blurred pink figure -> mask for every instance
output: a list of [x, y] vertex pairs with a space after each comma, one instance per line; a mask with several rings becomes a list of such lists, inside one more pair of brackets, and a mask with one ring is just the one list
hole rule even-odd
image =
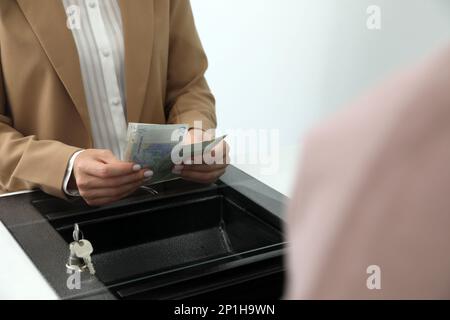
[[289, 210], [287, 232], [291, 245], [288, 259], [289, 271], [287, 299], [450, 299], [450, 45], [412, 68], [401, 73], [314, 130], [307, 136], [297, 185]]

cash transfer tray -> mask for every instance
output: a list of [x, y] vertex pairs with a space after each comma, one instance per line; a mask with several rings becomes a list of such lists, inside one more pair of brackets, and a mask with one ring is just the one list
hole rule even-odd
[[[238, 190], [253, 190], [254, 180], [234, 168], [230, 168], [231, 173], [227, 175], [217, 184], [206, 186], [178, 180], [155, 186], [153, 190], [142, 190], [131, 197], [111, 206], [93, 209], [80, 200], [69, 203], [41, 193], [31, 201], [32, 206], [40, 212], [67, 244], [71, 242], [74, 223], [78, 223], [84, 235], [94, 246], [92, 258], [96, 271], [95, 277], [118, 299], [232, 298], [236, 299], [277, 298], [281, 297], [284, 279], [282, 222], [278, 212], [274, 213], [260, 201], [268, 196], [249, 197]], [[245, 182], [235, 187], [225, 182], [227, 177], [243, 175]], [[274, 191], [265, 201], [271, 204], [281, 196]], [[265, 191], [273, 192], [269, 187]]]

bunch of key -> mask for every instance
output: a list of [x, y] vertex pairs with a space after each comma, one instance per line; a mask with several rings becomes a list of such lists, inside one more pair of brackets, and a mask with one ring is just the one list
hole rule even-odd
[[88, 269], [91, 275], [95, 275], [95, 270], [92, 262], [91, 255], [93, 252], [93, 246], [88, 240], [84, 239], [83, 233], [80, 230], [78, 224], [76, 224], [73, 233], [73, 242], [69, 244], [70, 255], [66, 267], [71, 270], [82, 272]]

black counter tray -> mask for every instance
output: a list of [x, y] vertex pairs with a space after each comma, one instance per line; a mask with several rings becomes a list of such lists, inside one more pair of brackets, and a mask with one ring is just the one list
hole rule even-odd
[[262, 279], [267, 283], [280, 277], [283, 269], [282, 264], [283, 241], [279, 218], [226, 185], [200, 186], [186, 186], [185, 182], [171, 182], [167, 193], [161, 185], [159, 195], [138, 194], [131, 198], [108, 208], [92, 208], [80, 203], [68, 204], [55, 199], [44, 198], [33, 201], [33, 205], [44, 214], [67, 243], [72, 242], [73, 223], [78, 223], [86, 238], [93, 243], [95, 251], [92, 258], [97, 272], [96, 277], [111, 289], [120, 298], [169, 298], [195, 296], [193, 292], [204, 294], [213, 288], [219, 293], [224, 288]]

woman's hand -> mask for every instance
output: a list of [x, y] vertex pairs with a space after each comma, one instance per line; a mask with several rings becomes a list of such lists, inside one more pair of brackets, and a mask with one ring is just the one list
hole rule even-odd
[[[229, 162], [229, 146], [223, 139], [212, 151], [212, 156], [219, 155], [223, 155], [220, 159], [216, 159], [215, 163], [210, 165], [205, 163], [202, 159], [193, 158], [194, 161], [185, 162], [181, 165], [173, 167], [173, 173], [180, 175], [183, 179], [199, 183], [210, 184], [215, 182], [224, 174]], [[190, 144], [211, 140], [214, 138], [209, 134], [197, 129], [191, 129], [188, 134], [185, 140], [185, 144]]]
[[119, 200], [135, 192], [144, 182], [144, 180], [149, 179], [153, 176], [153, 172], [148, 169], [142, 169], [141, 166], [131, 163], [118, 160], [110, 150], [104, 150], [90, 149], [84, 151], [77, 156], [75, 160], [71, 184], [75, 184], [81, 196], [90, 206], [101, 206], [109, 204]]

